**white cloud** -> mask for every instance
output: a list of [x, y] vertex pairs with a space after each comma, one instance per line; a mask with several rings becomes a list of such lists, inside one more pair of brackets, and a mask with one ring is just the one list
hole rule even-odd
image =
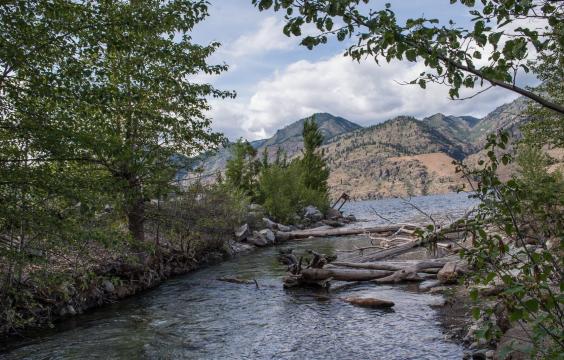
[[283, 34], [281, 30], [283, 26], [283, 21], [274, 17], [268, 17], [261, 21], [256, 31], [244, 34], [240, 36], [233, 42], [222, 50], [226, 54], [236, 58], [239, 57], [250, 57], [260, 53], [264, 53], [276, 50], [288, 50], [296, 46], [296, 40], [288, 37]]
[[[217, 129], [224, 131], [231, 138], [242, 136], [251, 139], [263, 138], [271, 135], [278, 129], [292, 122], [316, 112], [329, 112], [366, 126], [378, 123], [399, 115], [408, 115], [420, 118], [439, 112], [447, 114], [483, 116], [498, 106], [511, 101], [517, 97], [515, 93], [502, 89], [492, 89], [472, 99], [461, 101], [455, 101], [448, 98], [448, 88], [430, 83], [425, 90], [413, 85], [399, 85], [398, 82], [412, 80], [424, 69], [422, 64], [395, 62], [379, 66], [370, 61], [358, 63], [340, 54], [325, 60], [313, 62], [303, 60], [290, 64], [281, 71], [276, 72], [268, 79], [261, 81], [256, 87], [253, 95], [245, 99], [215, 102], [212, 116]], [[461, 96], [468, 96], [478, 90], [461, 92]]]

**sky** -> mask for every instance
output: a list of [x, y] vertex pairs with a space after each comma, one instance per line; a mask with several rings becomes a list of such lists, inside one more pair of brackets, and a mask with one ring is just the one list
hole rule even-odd
[[[295, 121], [318, 112], [327, 112], [365, 126], [373, 125], [400, 115], [407, 115], [422, 118], [439, 112], [448, 115], [468, 115], [482, 117], [497, 107], [515, 99], [518, 95], [507, 90], [494, 88], [474, 98], [462, 101], [449, 99], [447, 86], [430, 85], [424, 90], [415, 85], [400, 85], [399, 83], [415, 79], [424, 69], [423, 64], [397, 61], [377, 64], [371, 59], [358, 63], [343, 55], [347, 44], [334, 41], [311, 50], [299, 45], [299, 38], [285, 36], [282, 32], [284, 22], [283, 13], [270, 11], [260, 12], [252, 5], [251, 0], [211, 0], [210, 16], [196, 27], [192, 35], [195, 42], [202, 44], [216, 41], [222, 44], [219, 50], [209, 59], [209, 63], [226, 63], [230, 69], [218, 76], [201, 76], [196, 80], [207, 82], [222, 90], [236, 91], [236, 99], [209, 99], [212, 109], [209, 114], [213, 121], [213, 129], [222, 132], [232, 141], [242, 136], [250, 141], [270, 137], [279, 129]], [[463, 26], [471, 23], [468, 9], [460, 5], [450, 5], [450, 0], [371, 0], [370, 8], [382, 8], [385, 2], [392, 2], [392, 8], [400, 20], [419, 16], [434, 17], [445, 23], [450, 19]], [[520, 78], [521, 85], [532, 85], [536, 81], [531, 75]], [[461, 93], [463, 97], [474, 94], [475, 90]]]

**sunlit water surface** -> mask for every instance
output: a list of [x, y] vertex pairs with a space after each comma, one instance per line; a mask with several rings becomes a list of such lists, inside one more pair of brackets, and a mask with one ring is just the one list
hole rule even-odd
[[[11, 359], [214, 359], [461, 359], [464, 349], [458, 344], [445, 340], [436, 312], [431, 306], [441, 301], [440, 295], [418, 293], [416, 287], [362, 285], [332, 293], [310, 290], [283, 290], [280, 282], [286, 268], [276, 262], [277, 247], [265, 249], [168, 281], [154, 290], [58, 324], [55, 329], [41, 333], [29, 339], [10, 344], [0, 358]], [[354, 226], [366, 226], [387, 222], [373, 214], [373, 209], [389, 220], [400, 222], [424, 221], [425, 217], [417, 209], [397, 199], [350, 203], [343, 209], [365, 220]], [[413, 204], [438, 218], [456, 217], [474, 204], [466, 195], [447, 195], [413, 198]], [[326, 253], [334, 253], [336, 249], [349, 249], [365, 240], [355, 237], [306, 240], [282, 245], [300, 251], [311, 249]], [[359, 308], [345, 303], [339, 299], [351, 294], [371, 296], [394, 301], [396, 306], [389, 311]], [[220, 276], [234, 276], [257, 280], [260, 287], [216, 281]]]

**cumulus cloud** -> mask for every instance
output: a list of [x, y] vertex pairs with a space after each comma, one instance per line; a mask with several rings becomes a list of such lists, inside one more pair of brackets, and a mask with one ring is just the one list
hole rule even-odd
[[[218, 129], [224, 131], [231, 138], [243, 136], [249, 139], [256, 139], [270, 136], [278, 129], [292, 122], [316, 112], [328, 112], [348, 119], [365, 126], [379, 123], [399, 115], [408, 115], [420, 118], [440, 112], [445, 114], [483, 116], [498, 106], [511, 101], [518, 95], [502, 89], [492, 89], [472, 99], [461, 101], [455, 101], [448, 98], [448, 87], [431, 84], [424, 90], [412, 85], [401, 85], [397, 83], [414, 79], [425, 69], [422, 64], [397, 61], [379, 66], [370, 61], [358, 63], [339, 54], [324, 60], [312, 62], [304, 60], [295, 62], [258, 83], [251, 96], [233, 101], [214, 102], [212, 116]], [[468, 96], [478, 90], [461, 92], [461, 96]]]
[[236, 58], [241, 57], [251, 57], [260, 53], [264, 53], [276, 50], [288, 50], [295, 47], [295, 41], [283, 34], [281, 30], [283, 26], [282, 20], [275, 17], [268, 17], [261, 21], [256, 31], [247, 33], [240, 36], [228, 46], [222, 50], [225, 54]]

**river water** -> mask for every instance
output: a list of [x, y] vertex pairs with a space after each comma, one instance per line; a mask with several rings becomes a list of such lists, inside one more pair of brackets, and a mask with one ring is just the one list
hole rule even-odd
[[[286, 269], [276, 261], [278, 247], [265, 249], [168, 281], [154, 290], [58, 324], [54, 329], [43, 332], [29, 339], [10, 344], [7, 351], [0, 355], [2, 359], [272, 359], [461, 359], [464, 349], [458, 344], [445, 340], [437, 314], [432, 305], [442, 302], [440, 295], [419, 293], [416, 286], [390, 286], [362, 285], [330, 293], [319, 290], [283, 290], [280, 282]], [[351, 203], [344, 209], [367, 221], [354, 224], [360, 226], [386, 222], [372, 212], [374, 208], [381, 216], [393, 221], [404, 222], [424, 220], [418, 210], [398, 199]], [[461, 193], [413, 198], [413, 204], [438, 218], [456, 217], [475, 203]], [[298, 253], [310, 248], [327, 254], [339, 249], [349, 249], [366, 241], [358, 237], [342, 237], [307, 240], [284, 244], [282, 248], [293, 247]], [[340, 298], [351, 294], [371, 296], [396, 302], [392, 311], [359, 308], [343, 302]], [[216, 280], [220, 276], [234, 276], [257, 280], [258, 286], [227, 283]]]

